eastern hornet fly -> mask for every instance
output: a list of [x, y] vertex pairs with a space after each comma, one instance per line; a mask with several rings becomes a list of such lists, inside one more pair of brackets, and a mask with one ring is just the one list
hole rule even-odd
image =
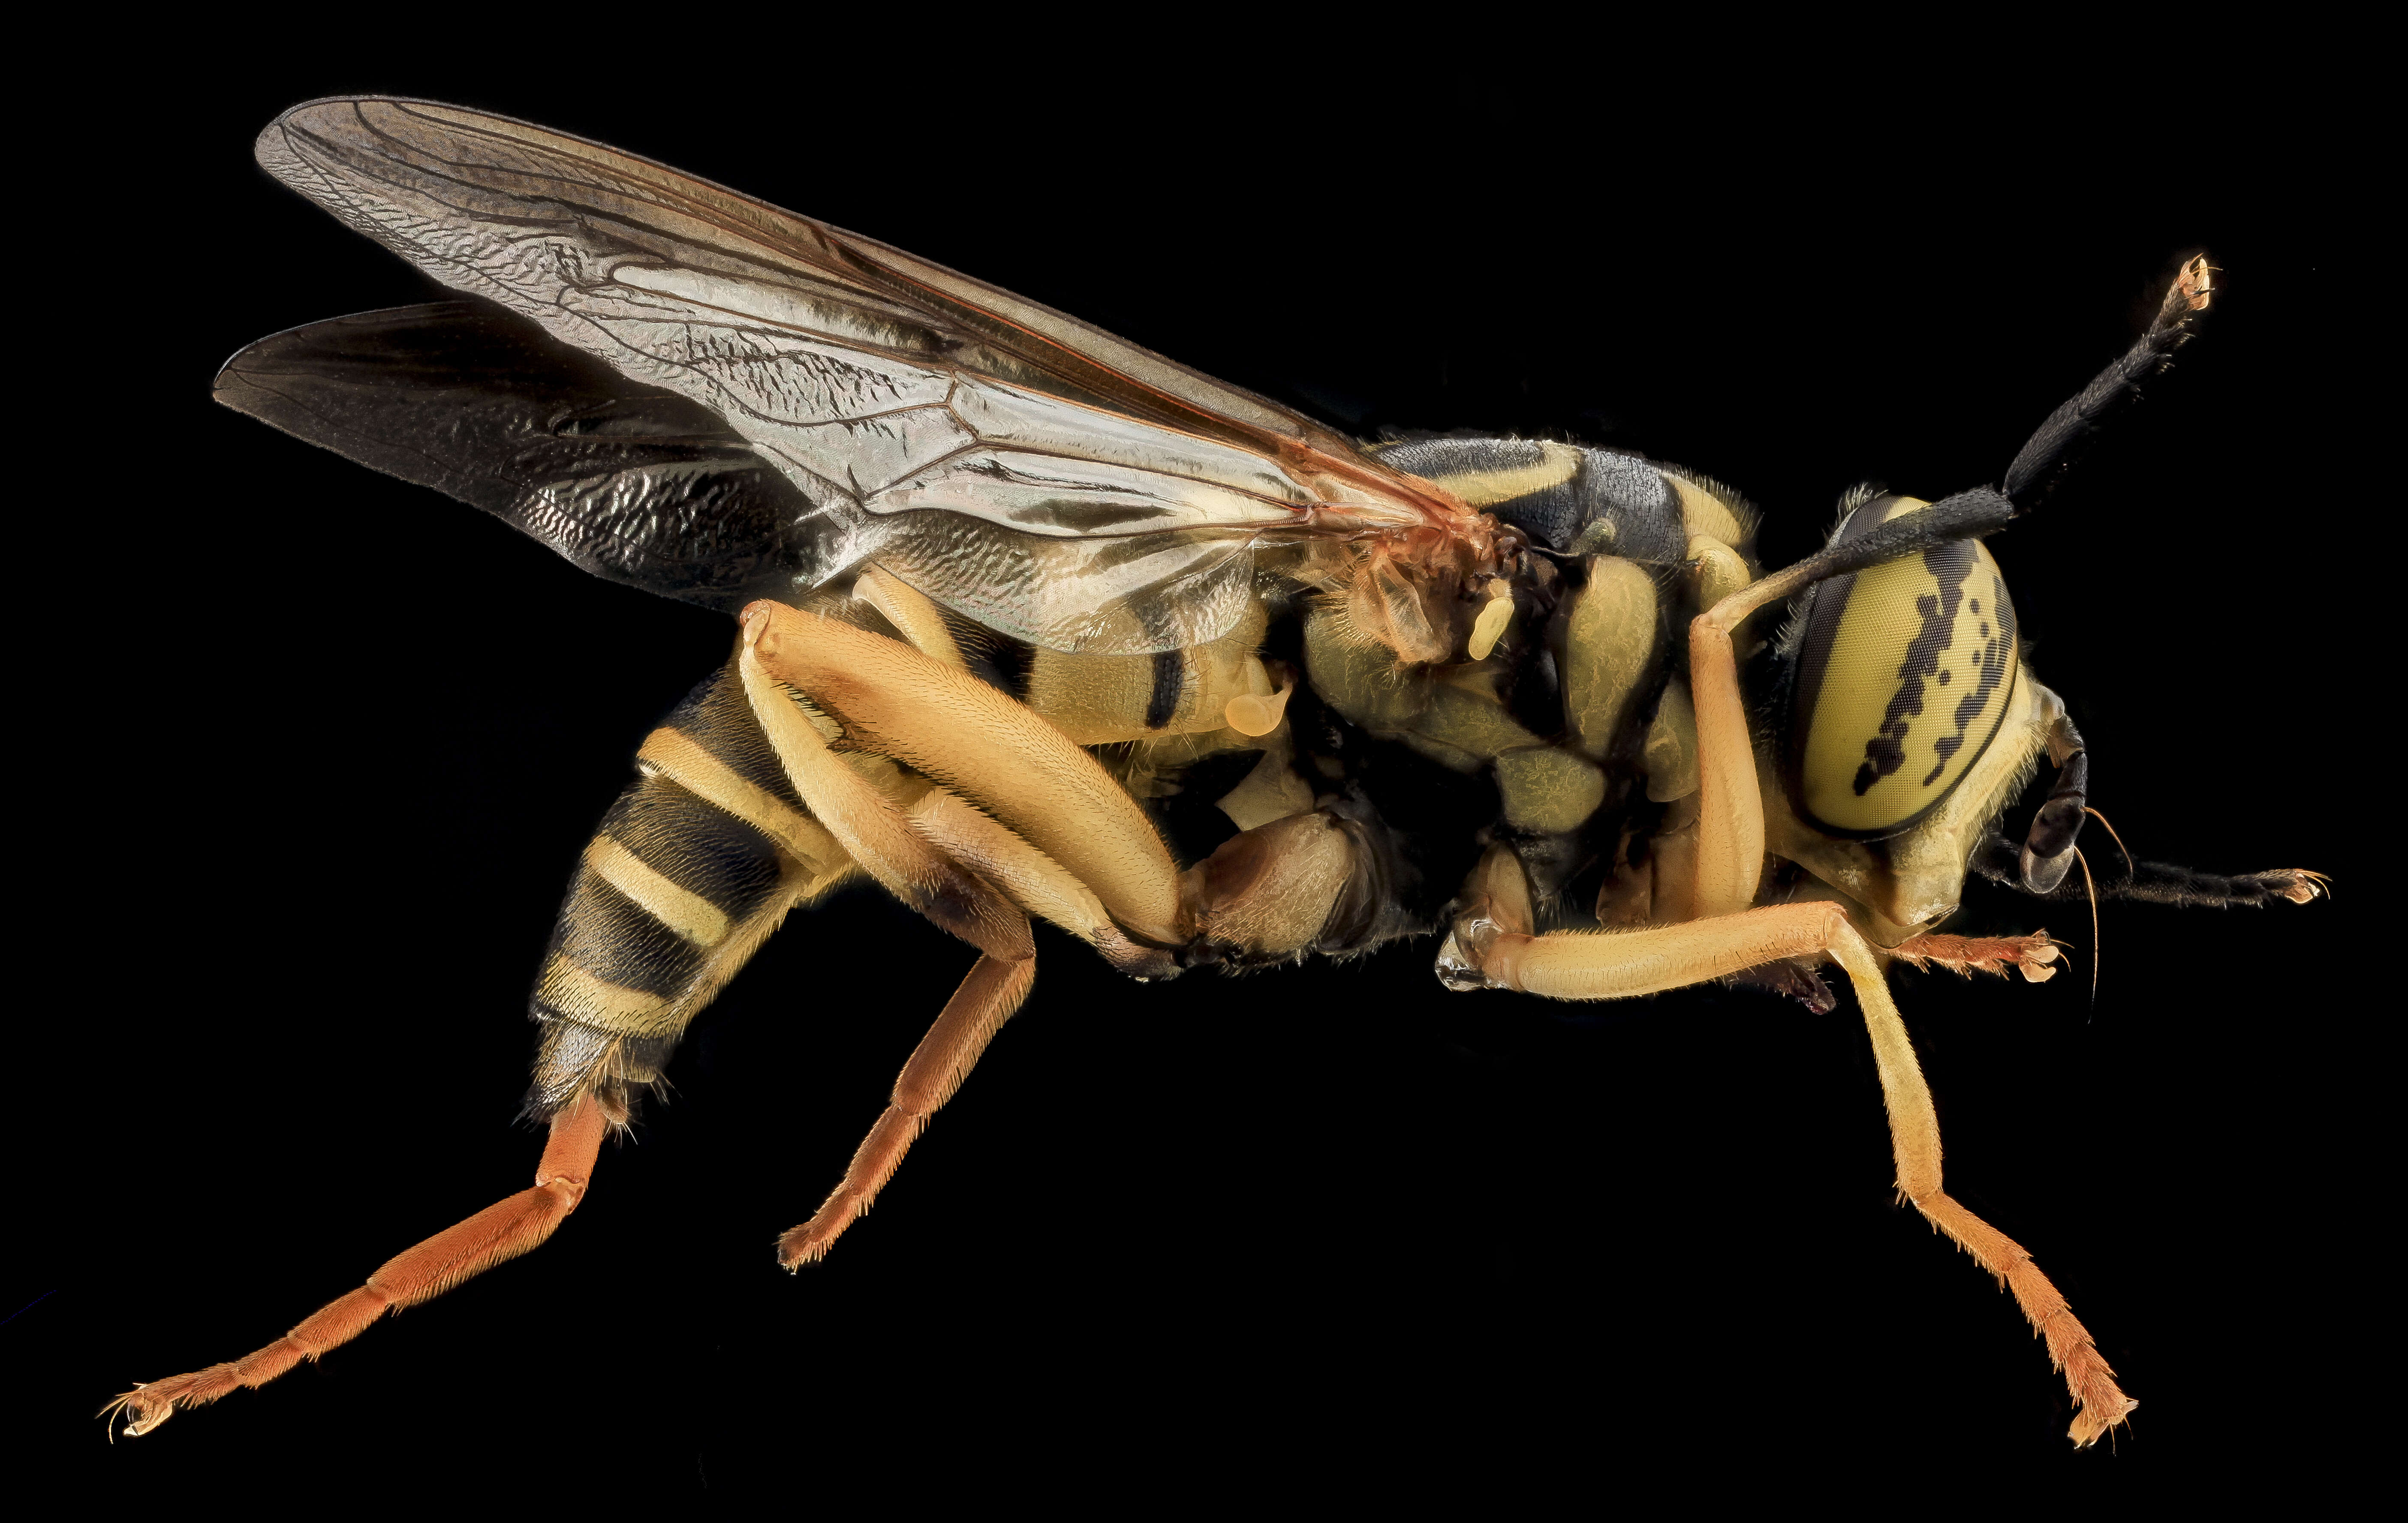
[[[351, 98], [296, 107], [258, 140], [268, 171], [467, 298], [341, 317], [262, 339], [226, 365], [219, 399], [304, 439], [481, 507], [597, 575], [737, 615], [737, 649], [641, 745], [635, 777], [584, 851], [532, 999], [541, 1036], [530, 1111], [552, 1128], [535, 1185], [409, 1250], [259, 1353], [121, 1397], [129, 1432], [286, 1370], [544, 1240], [580, 1200], [605, 1133], [626, 1126], [688, 1024], [789, 912], [856, 875], [876, 883], [979, 953], [832, 1195], [778, 1243], [787, 1268], [818, 1259], [871, 1201], [1034, 981], [1031, 915], [1059, 926], [1140, 981], [1354, 954], [1430, 934], [1445, 985], [1604, 1000], [1722, 980], [1833, 1010], [1822, 970], [1843, 970], [1872, 1036], [1903, 1196], [2006, 1286], [2068, 1378], [2077, 1444], [2107, 1433], [2133, 1404], [2032, 1257], [1943, 1192], [1931, 1100], [1884, 980], [1890, 964], [2054, 975], [2057, 942], [1942, 931], [1971, 872], [2049, 901], [2096, 894], [2184, 904], [2307, 902], [2323, 884], [2300, 869], [2224, 877], [2076, 850], [2087, 812], [2087, 753], [2062, 703], [2027, 668], [2013, 601], [1983, 539], [2037, 503], [2093, 424], [2185, 342], [2213, 295], [2207, 262], [2187, 261], [2137, 343], [2036, 431], [1997, 483], [1931, 499], [1860, 488], [1822, 553], [1766, 575], [1750, 504], [1712, 478], [1621, 452], [1505, 437], [1354, 439], [1052, 311], [892, 249], [573, 136], [427, 102]], [[1475, 827], [1433, 837], [1429, 802], [1469, 792], [1495, 803]], [[2045, 758], [2055, 786], [2023, 830], [2000, 818]]]

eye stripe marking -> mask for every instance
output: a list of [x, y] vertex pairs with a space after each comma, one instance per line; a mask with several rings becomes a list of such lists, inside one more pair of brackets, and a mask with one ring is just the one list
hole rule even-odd
[[[1788, 768], [1794, 801], [1820, 827], [1845, 835], [1877, 838], [1913, 826], [1955, 788], [1998, 731], [2017, 659], [2015, 620], [1997, 565], [1976, 541], [1944, 545], [1826, 583], [1815, 592], [1800, 650]], [[1912, 498], [1887, 498], [1865, 505], [1842, 533], [1844, 539], [1927, 505]]]
[[[1914, 607], [1921, 622], [1898, 668], [1899, 685], [1889, 699], [1876, 736], [1865, 743], [1865, 758], [1852, 782], [1853, 792], [1861, 797], [1882, 778], [1896, 772], [1904, 762], [1912, 718], [1924, 713], [1925, 678], [1940, 670], [1940, 660], [1954, 639], [1964, 582], [1973, 567], [1970, 547], [1954, 544], [1935, 547], [1922, 555], [1923, 564], [1937, 581], [1937, 591], [1917, 596]], [[1941, 762], [1924, 781], [1926, 787], [1945, 769], [1947, 757], [1962, 743], [1961, 735], [1941, 754]]]

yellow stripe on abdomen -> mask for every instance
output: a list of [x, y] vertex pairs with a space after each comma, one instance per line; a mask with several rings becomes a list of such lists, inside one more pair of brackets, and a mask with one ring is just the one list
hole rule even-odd
[[586, 849], [584, 861], [591, 871], [683, 939], [703, 949], [714, 946], [725, 938], [730, 926], [726, 914], [709, 900], [674, 883], [607, 835], [595, 837]]
[[638, 763], [680, 784], [697, 797], [759, 830], [788, 854], [819, 874], [841, 871], [851, 860], [823, 826], [758, 785], [745, 780], [702, 745], [676, 729], [664, 727], [652, 732], [638, 754]]

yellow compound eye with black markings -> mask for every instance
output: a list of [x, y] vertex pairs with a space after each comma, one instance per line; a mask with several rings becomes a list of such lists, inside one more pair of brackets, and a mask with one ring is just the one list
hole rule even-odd
[[[2004, 717], [2018, 664], [2017, 626], [2001, 573], [1979, 541], [1957, 541], [1818, 584], [1805, 611], [1784, 757], [1793, 800], [1804, 817], [1832, 834], [1864, 839], [1894, 834], [1911, 826], [1946, 797], [1988, 745]], [[1888, 520], [1929, 506], [1918, 498], [1883, 496], [1856, 509], [1833, 542], [1842, 543]]]

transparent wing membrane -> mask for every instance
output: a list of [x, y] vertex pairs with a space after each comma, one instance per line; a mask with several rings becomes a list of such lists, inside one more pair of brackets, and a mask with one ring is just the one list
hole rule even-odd
[[1069, 318], [892, 250], [624, 153], [509, 120], [417, 102], [344, 99], [294, 108], [260, 136], [256, 154], [269, 172], [449, 286], [487, 298], [631, 381], [710, 409], [794, 491], [783, 545], [791, 575], [812, 585], [874, 554], [925, 594], [990, 626], [1057, 649], [1131, 654], [1211, 639], [1236, 612], [1245, 548], [1262, 535], [1351, 534], [1449, 523], [1460, 506], [1296, 413], [1185, 369]]

